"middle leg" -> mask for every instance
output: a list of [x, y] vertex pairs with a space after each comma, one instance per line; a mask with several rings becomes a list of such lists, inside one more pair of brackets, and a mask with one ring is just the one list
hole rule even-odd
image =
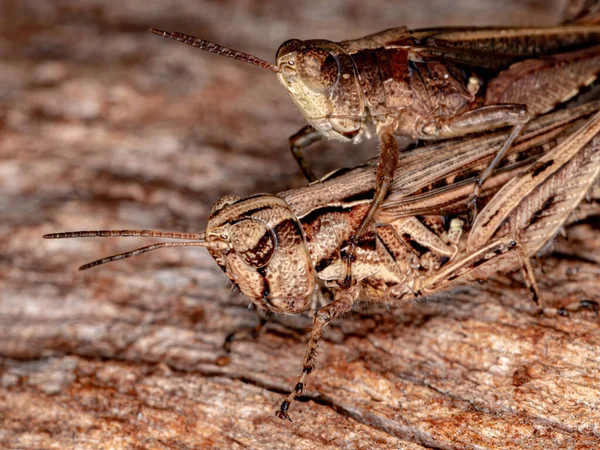
[[525, 125], [530, 119], [526, 105], [510, 104], [500, 104], [480, 107], [448, 119], [437, 118], [424, 124], [421, 128], [421, 132], [429, 136], [442, 139], [457, 137], [476, 132], [487, 131], [512, 125], [512, 130], [504, 143], [493, 159], [477, 179], [471, 201], [471, 207], [473, 214], [473, 221], [477, 214], [478, 200], [482, 185], [492, 174], [507, 152], [522, 132]]
[[393, 180], [393, 176], [398, 164], [398, 155], [399, 151], [397, 142], [393, 132], [393, 127], [387, 127], [378, 131], [380, 146], [380, 156], [376, 176], [376, 184], [374, 196], [369, 208], [357, 230], [350, 239], [348, 247], [343, 250], [343, 257], [346, 263], [346, 275], [341, 287], [348, 288], [353, 284], [351, 273], [351, 269], [359, 239], [368, 229], [377, 211], [383, 202], [387, 194]]

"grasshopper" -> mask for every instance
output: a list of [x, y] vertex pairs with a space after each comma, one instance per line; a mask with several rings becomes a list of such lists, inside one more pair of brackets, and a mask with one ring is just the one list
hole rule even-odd
[[504, 127], [513, 127], [496, 155], [475, 179], [471, 203], [474, 218], [477, 214], [477, 202], [481, 188], [530, 119], [548, 111], [577, 94], [580, 88], [593, 82], [600, 68], [600, 25], [568, 24], [546, 28], [459, 27], [410, 30], [404, 27], [390, 29], [360, 38], [339, 42], [320, 39], [303, 41], [292, 39], [283, 43], [276, 52], [276, 64], [190, 35], [151, 29], [152, 33], [221, 55], [251, 63], [274, 72], [309, 124], [289, 139], [291, 151], [307, 179], [312, 183], [316, 178], [302, 152], [314, 142], [324, 138], [356, 143], [377, 135], [380, 148], [375, 191], [369, 207], [345, 250], [349, 288], [350, 268], [360, 237], [365, 233], [393, 182], [399, 151], [397, 136], [421, 140], [439, 140]]
[[271, 195], [261, 194], [245, 198], [227, 195], [214, 204], [204, 233], [181, 233], [150, 230], [115, 230], [63, 232], [44, 235], [48, 239], [66, 238], [139, 236], [178, 239], [158, 243], [88, 263], [81, 270], [166, 247], [204, 246], [230, 280], [260, 309], [283, 314], [300, 314], [322, 301], [319, 280], [332, 291], [332, 301], [319, 309], [314, 316], [301, 374], [295, 387], [276, 412], [278, 417], [291, 420], [287, 412], [293, 400], [302, 394], [308, 377], [315, 367], [317, 346], [325, 326], [351, 309], [355, 302], [405, 302], [462, 284], [485, 279], [499, 271], [510, 271], [521, 268], [534, 299], [538, 301], [538, 292], [530, 261], [555, 235], [594, 184], [600, 172], [600, 102], [592, 102], [544, 115], [529, 122], [508, 152], [505, 164], [494, 173], [483, 187], [481, 195], [486, 204], [470, 229], [467, 220], [471, 186], [481, 167], [486, 165], [503, 145], [509, 132], [499, 131], [465, 140], [446, 141], [403, 153], [387, 198], [357, 245], [356, 257], [352, 262], [353, 283], [349, 289], [344, 286], [346, 272], [342, 249], [360, 226], [377, 186], [376, 160], [356, 168], [339, 170], [308, 186]]

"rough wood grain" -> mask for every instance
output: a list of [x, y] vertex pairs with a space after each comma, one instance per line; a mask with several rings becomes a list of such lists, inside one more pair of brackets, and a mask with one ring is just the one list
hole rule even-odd
[[[561, 317], [536, 317], [522, 285], [505, 275], [416, 304], [381, 310], [357, 310], [329, 329], [303, 403], [295, 405], [292, 424], [276, 419], [274, 410], [297, 377], [309, 321], [306, 317], [284, 318], [269, 324], [259, 339], [234, 343], [230, 354], [221, 347], [227, 334], [258, 320], [240, 294], [231, 291], [222, 274], [203, 249], [169, 250], [76, 274], [78, 264], [134, 246], [146, 240], [41, 241], [41, 235], [51, 231], [93, 228], [154, 228], [201, 232], [211, 204], [222, 194], [250, 195], [303, 184], [287, 148], [287, 139], [303, 121], [271, 73], [159, 39], [146, 31], [149, 25], [189, 32], [270, 59], [279, 43], [290, 37], [343, 39], [398, 25], [414, 27], [482, 23], [556, 23], [564, 2], [468, 1], [336, 2], [224, 2], [61, 1], [43, 2], [4, 0], [0, 6], [0, 444], [7, 448], [175, 448], [388, 449], [597, 448], [600, 443], [600, 326], [592, 311]], [[538, 262], [539, 283], [548, 304], [559, 306], [581, 298], [598, 299], [598, 226], [589, 221], [568, 228], [569, 240], [558, 240], [555, 253]], [[372, 143], [352, 148], [325, 143], [321, 171], [362, 161], [373, 155]]]

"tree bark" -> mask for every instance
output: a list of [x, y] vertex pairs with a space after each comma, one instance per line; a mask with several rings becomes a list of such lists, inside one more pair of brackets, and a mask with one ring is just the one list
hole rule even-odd
[[[549, 24], [558, 22], [564, 1], [538, 2], [464, 0], [457, 2], [405, 0], [398, 2], [210, 2], [73, 1], [27, 2], [3, 0], [0, 9], [0, 445], [10, 448], [372, 449], [504, 449], [597, 448], [600, 444], [600, 330], [593, 310], [564, 316], [537, 316], [519, 276], [503, 275], [414, 304], [377, 309], [359, 308], [326, 330], [317, 370], [312, 374], [303, 399], [290, 410], [294, 423], [278, 420], [273, 413], [297, 379], [310, 320], [306, 317], [275, 318], [255, 340], [235, 341], [229, 353], [222, 346], [227, 335], [259, 321], [243, 296], [233, 290], [204, 249], [168, 249], [84, 272], [74, 271], [81, 263], [146, 244], [143, 239], [42, 241], [41, 234], [64, 230], [148, 228], [202, 232], [211, 206], [223, 194], [249, 195], [300, 186], [304, 183], [287, 148], [287, 138], [305, 123], [271, 73], [149, 35], [149, 26], [195, 34], [270, 60], [279, 43], [291, 37], [345, 39], [400, 25], [415, 27], [467, 24]], [[551, 254], [535, 263], [544, 303], [555, 308], [583, 299], [598, 300], [600, 249], [597, 225], [589, 219], [568, 228], [568, 240], [559, 237]], [[324, 142], [307, 155], [322, 173], [340, 166], [358, 164], [375, 155], [373, 142], [353, 147]]]

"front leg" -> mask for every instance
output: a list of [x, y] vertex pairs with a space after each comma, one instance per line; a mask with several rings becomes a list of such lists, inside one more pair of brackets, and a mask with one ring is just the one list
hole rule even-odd
[[383, 202], [386, 196], [393, 180], [393, 176], [398, 164], [399, 151], [397, 142], [393, 133], [394, 127], [390, 126], [386, 126], [378, 130], [378, 134], [380, 146], [380, 156], [376, 176], [376, 186], [374, 196], [369, 208], [356, 232], [351, 237], [347, 248], [343, 249], [343, 257], [346, 263], [346, 277], [342, 283], [342, 287], [346, 288], [350, 287], [353, 281], [351, 274], [351, 268], [356, 250], [359, 240], [368, 229], [377, 211]]
[[345, 313], [350, 311], [359, 294], [359, 287], [355, 286], [347, 290], [338, 291], [335, 296], [333, 301], [327, 305], [319, 309], [313, 320], [313, 327], [309, 335], [309, 339], [303, 362], [303, 367], [302, 372], [294, 389], [282, 403], [280, 407], [275, 413], [278, 418], [291, 420], [288, 411], [291, 404], [297, 397], [301, 396], [308, 376], [315, 368], [318, 343], [322, 335], [323, 329], [326, 326], [333, 320]]
[[313, 143], [322, 139], [322, 134], [314, 129], [311, 125], [307, 125], [289, 138], [290, 149], [295, 159], [309, 183], [316, 181], [317, 179], [304, 155], [302, 151]]

